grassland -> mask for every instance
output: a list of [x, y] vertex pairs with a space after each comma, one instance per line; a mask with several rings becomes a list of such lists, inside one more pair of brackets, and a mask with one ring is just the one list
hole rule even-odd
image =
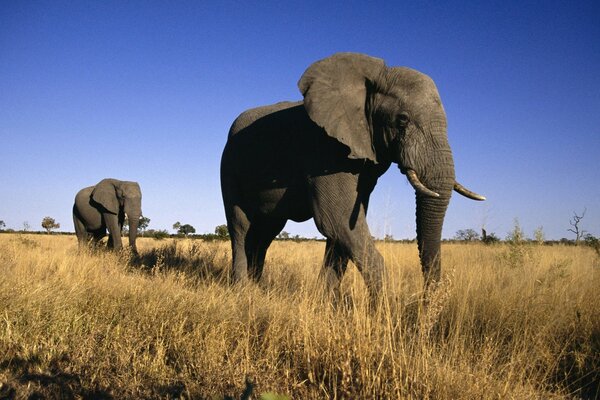
[[237, 398], [251, 386], [257, 396], [271, 391], [296, 399], [357, 398], [440, 399], [528, 399], [597, 398], [600, 394], [600, 258], [588, 247], [516, 245], [447, 244], [443, 246], [444, 281], [423, 306], [416, 245], [383, 242], [379, 246], [388, 267], [388, 285], [376, 310], [369, 309], [362, 278], [352, 266], [342, 283], [343, 300], [335, 307], [320, 295], [317, 275], [323, 251], [323, 242], [275, 242], [271, 248], [263, 278], [259, 285], [229, 286], [225, 282], [231, 255], [226, 242], [140, 239], [141, 261], [131, 264], [127, 255], [102, 252], [78, 252], [74, 236], [1, 234], [0, 245], [0, 397], [18, 398]]

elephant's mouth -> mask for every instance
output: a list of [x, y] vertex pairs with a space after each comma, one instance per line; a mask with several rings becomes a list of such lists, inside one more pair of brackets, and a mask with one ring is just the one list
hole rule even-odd
[[[439, 193], [432, 190], [422, 183], [417, 174], [413, 169], [401, 167], [399, 166], [401, 173], [405, 175], [411, 185], [417, 193], [424, 196], [437, 198], [440, 197]], [[468, 189], [461, 184], [455, 181], [453, 186], [453, 190], [462, 195], [468, 198], [473, 200], [480, 201], [486, 200], [485, 196], [480, 195]]]

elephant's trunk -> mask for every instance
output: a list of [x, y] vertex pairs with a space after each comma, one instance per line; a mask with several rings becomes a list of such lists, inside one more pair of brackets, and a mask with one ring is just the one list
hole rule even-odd
[[128, 231], [129, 244], [133, 252], [135, 253], [137, 252], [136, 241], [139, 223], [140, 217], [141, 215], [137, 213], [127, 213], [127, 216], [129, 224], [129, 233]]
[[129, 225], [129, 234], [128, 232], [129, 239], [129, 244], [132, 250], [132, 251], [137, 252], [136, 241], [140, 215], [128, 215]]
[[433, 158], [436, 162], [422, 173], [419, 177], [423, 179], [423, 185], [437, 196], [433, 196], [425, 191], [416, 190], [416, 225], [419, 253], [426, 287], [433, 283], [438, 282], [441, 276], [441, 240], [443, 223], [455, 183], [454, 165], [451, 152], [444, 139], [440, 145]]
[[416, 194], [416, 214], [417, 238], [420, 258], [425, 281], [426, 287], [435, 282], [439, 281], [441, 274], [441, 254], [440, 247], [443, 223], [447, 207], [450, 199], [450, 195], [446, 193], [438, 198], [435, 198], [420, 194]]
[[134, 196], [126, 199], [124, 205], [124, 211], [127, 215], [128, 220], [129, 224], [129, 231], [128, 235], [129, 239], [129, 244], [133, 252], [137, 253], [136, 241], [138, 230], [140, 218], [142, 214], [141, 207], [141, 197]]

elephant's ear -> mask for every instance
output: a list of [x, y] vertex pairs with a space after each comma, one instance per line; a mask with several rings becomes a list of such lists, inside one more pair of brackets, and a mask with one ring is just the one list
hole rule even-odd
[[92, 199], [101, 205], [107, 210], [112, 213], [118, 214], [119, 210], [119, 203], [115, 187], [113, 182], [109, 179], [104, 179], [96, 185], [92, 193]]
[[309, 116], [316, 124], [325, 129], [328, 135], [336, 139], [350, 148], [349, 158], [360, 159], [366, 159], [376, 162], [374, 147], [370, 128], [366, 119], [365, 108], [368, 81], [373, 83], [385, 66], [383, 60], [356, 53], [338, 53], [314, 63], [306, 70], [298, 83], [299, 88], [304, 97], [304, 106]]

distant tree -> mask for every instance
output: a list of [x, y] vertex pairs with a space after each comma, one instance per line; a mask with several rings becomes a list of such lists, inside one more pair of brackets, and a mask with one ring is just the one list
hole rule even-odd
[[595, 237], [591, 234], [586, 234], [583, 239], [586, 245], [587, 245], [593, 248], [600, 257], [600, 239], [599, 239]]
[[394, 240], [394, 238], [392, 234], [385, 234], [384, 239], [385, 242], [393, 242]]
[[149, 229], [145, 231], [144, 236], [160, 240], [167, 238], [170, 236], [167, 230], [159, 230]]
[[567, 245], [574, 245], [575, 243], [574, 241], [566, 238], [561, 238], [559, 241], [559, 243]]
[[143, 232], [145, 232], [148, 227], [151, 220], [150, 219], [150, 218], [144, 216], [140, 216], [138, 227], [138, 229], [142, 231]]
[[454, 238], [455, 240], [464, 241], [474, 241], [479, 240], [480, 234], [473, 229], [465, 229], [461, 230], [458, 230], [455, 235]]
[[581, 215], [578, 215], [575, 211], [573, 217], [569, 222], [572, 227], [572, 228], [568, 229], [568, 230], [576, 235], [575, 242], [577, 244], [578, 244], [580, 240], [584, 237], [587, 232], [580, 227], [581, 220], [584, 218], [586, 212], [586, 208], [585, 207]]
[[196, 232], [195, 228], [189, 224], [179, 225], [178, 233], [181, 234], [185, 235], [186, 237], [190, 234], [192, 234]]
[[26, 232], [30, 230], [30, 223], [29, 225], [28, 221], [24, 221], [23, 224], [23, 231]]
[[591, 234], [587, 233], [583, 238], [584, 242], [587, 244], [592, 244], [597, 242], [600, 241], [600, 239], [597, 238]]
[[4, 221], [2, 220], [0, 220], [0, 231], [4, 229], [6, 225]]
[[544, 244], [545, 240], [545, 235], [543, 230], [543, 226], [539, 226], [534, 232], [534, 239], [539, 245]]
[[179, 221], [175, 222], [172, 226], [173, 230], [176, 230], [174, 231], [178, 232], [181, 226], [181, 223]]
[[284, 231], [281, 231], [277, 236], [278, 239], [281, 239], [286, 240], [290, 238], [290, 236], [288, 232]]
[[487, 234], [487, 231], [486, 234], [483, 238], [482, 236], [482, 242], [486, 244], [491, 244], [496, 243], [500, 241], [500, 238], [497, 237], [495, 233], [492, 232], [492, 233]]
[[55, 219], [48, 216], [44, 217], [41, 223], [41, 226], [46, 230], [49, 235], [53, 229], [57, 229], [60, 228], [60, 224], [56, 223]]
[[214, 231], [218, 238], [225, 239], [229, 238], [229, 232], [227, 226], [228, 225], [222, 224], [224, 225], [219, 225], [215, 227], [215, 231]]
[[526, 237], [523, 231], [517, 218], [516, 219], [515, 217], [513, 231], [509, 232], [506, 238], [507, 241], [512, 243], [513, 244], [518, 244], [526, 240]]
[[[141, 233], [142, 236], [145, 236], [145, 232], [151, 220], [149, 218], [142, 216], [139, 217], [138, 226], [138, 233]], [[129, 230], [129, 221], [127, 216], [126, 215], [123, 225], [123, 232], [124, 234], [128, 234]]]

